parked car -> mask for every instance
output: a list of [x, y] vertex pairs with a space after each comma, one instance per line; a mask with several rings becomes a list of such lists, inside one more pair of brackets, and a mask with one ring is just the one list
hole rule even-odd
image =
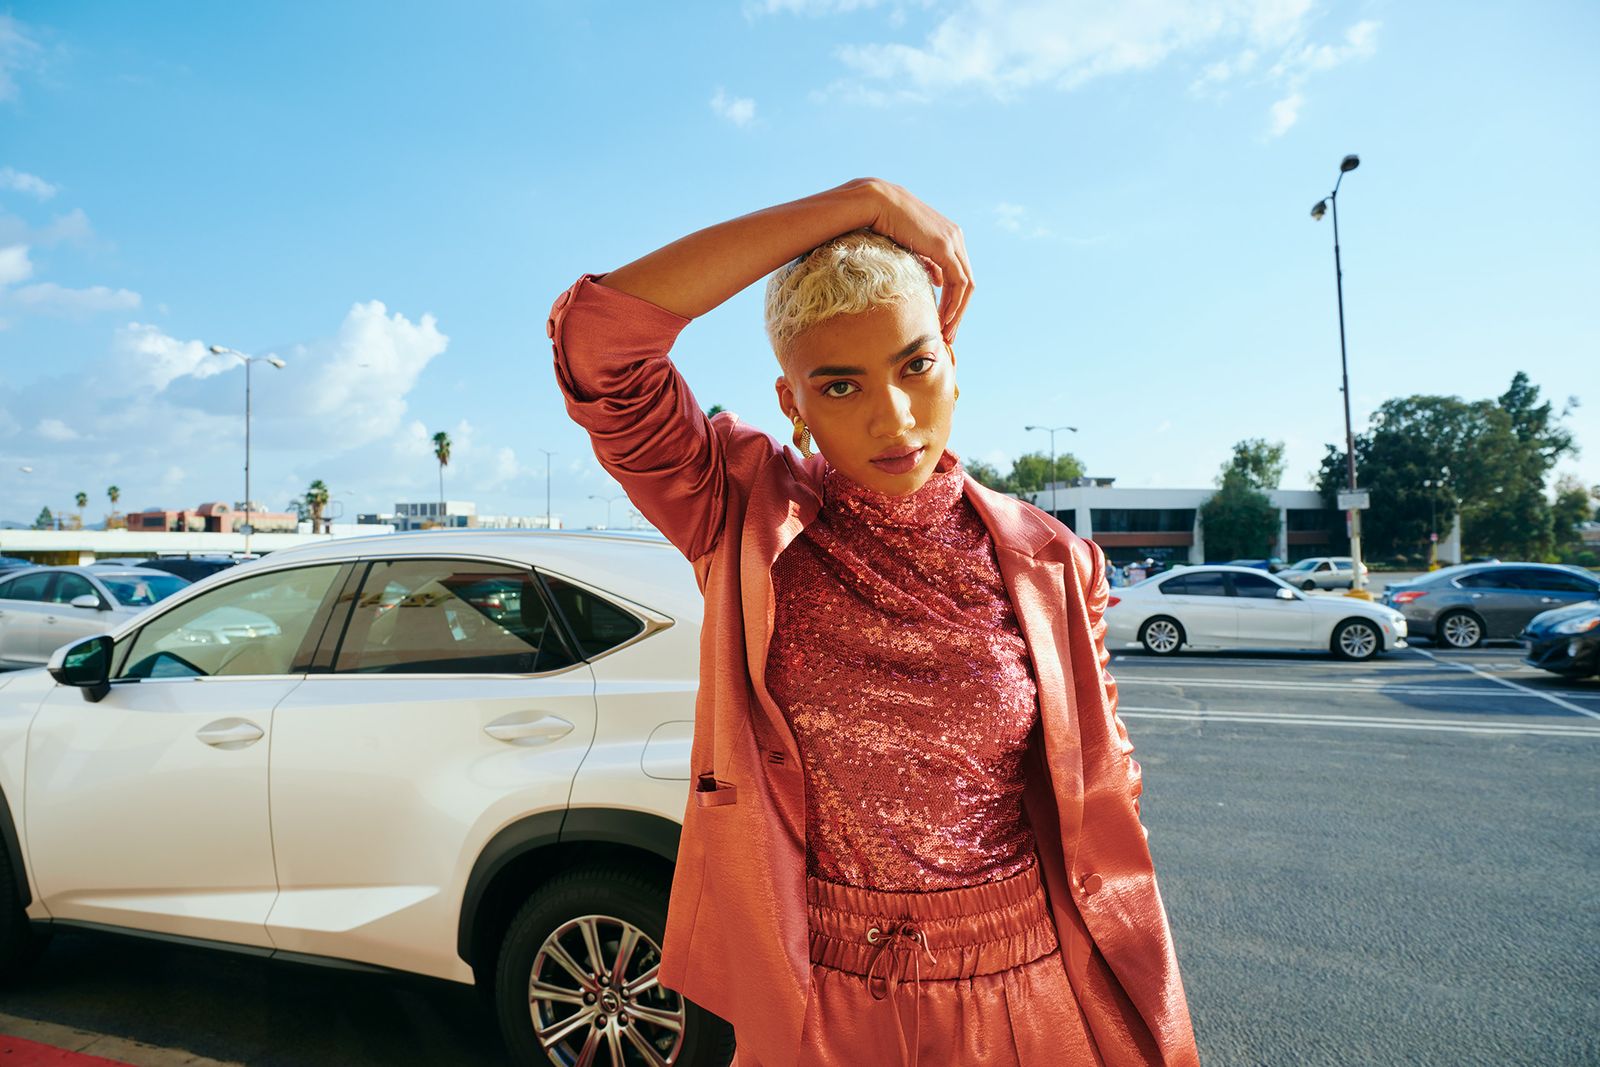
[[204, 556], [159, 556], [145, 562], [143, 566], [150, 569], [164, 570], [194, 582], [218, 572], [238, 565], [242, 560], [230, 556], [206, 555]]
[[13, 667], [43, 665], [55, 648], [87, 635], [106, 632], [191, 583], [167, 572], [133, 568], [61, 566], [32, 568], [0, 574], [0, 666]]
[[1246, 567], [1268, 571], [1275, 574], [1287, 569], [1287, 566], [1279, 556], [1259, 559], [1238, 559], [1226, 561], [1224, 565]]
[[0, 556], [0, 574], [8, 571], [31, 567], [35, 565], [32, 561], [18, 557]]
[[[734, 1049], [729, 1026], [656, 982], [671, 877], [687, 801], [703, 603], [692, 569], [667, 542], [591, 533], [468, 532], [443, 537], [426, 532], [343, 539], [276, 552], [183, 589], [136, 618], [54, 653], [48, 667], [0, 677], [0, 857], [16, 875], [0, 871], [0, 973], [17, 964], [53, 926], [98, 927], [316, 962], [404, 971], [485, 988], [516, 1064], [667, 1063], [696, 1067], [725, 1064]], [[232, 612], [262, 617], [272, 626], [221, 643], [201, 638]]]
[[1600, 598], [1600, 578], [1562, 566], [1527, 563], [1482, 563], [1447, 567], [1405, 583], [1391, 585], [1384, 590], [1380, 601], [1405, 613], [1412, 635], [1432, 638], [1436, 643], [1460, 650], [1476, 647], [1486, 640], [1515, 638], [1536, 615], [1560, 606]]
[[1583, 678], [1600, 674], [1600, 600], [1578, 603], [1542, 612], [1531, 619], [1520, 635], [1527, 647], [1525, 663], [1570, 678]]
[[[1279, 572], [1279, 576], [1301, 590], [1353, 588], [1353, 558], [1349, 556], [1311, 557], [1301, 560]], [[1364, 563], [1360, 568], [1364, 580], [1369, 573]]]
[[1184, 567], [1117, 591], [1106, 613], [1108, 647], [1142, 646], [1155, 655], [1170, 655], [1184, 648], [1286, 648], [1328, 651], [1344, 659], [1362, 660], [1404, 646], [1407, 631], [1404, 616], [1392, 609], [1352, 598], [1308, 596], [1277, 577], [1255, 569], [1222, 565]]

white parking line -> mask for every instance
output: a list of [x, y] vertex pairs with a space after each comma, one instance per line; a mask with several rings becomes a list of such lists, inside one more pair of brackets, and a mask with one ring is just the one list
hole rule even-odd
[[[1173, 678], [1115, 672], [1113, 676], [1119, 685], [1159, 685], [1195, 687], [1242, 688], [1250, 689], [1357, 693], [1370, 696], [1403, 695], [1489, 696], [1504, 697], [1508, 695], [1502, 688], [1454, 686], [1391, 684], [1378, 679], [1358, 678], [1348, 682], [1305, 681], [1292, 683], [1239, 678]], [[1544, 698], [1548, 694], [1526, 689], [1511, 695]], [[1600, 699], [1600, 693], [1592, 694], [1573, 694], [1578, 699]]]
[[1600, 712], [1585, 708], [1553, 695], [1529, 689], [1522, 685], [1481, 670], [1468, 664], [1445, 661], [1426, 651], [1418, 648], [1409, 649], [1442, 666], [1463, 670], [1514, 690], [1538, 696], [1560, 707], [1600, 721]]
[[1494, 735], [1522, 734], [1548, 736], [1600, 738], [1600, 727], [1540, 723], [1484, 722], [1465, 720], [1448, 721], [1328, 715], [1324, 714], [1299, 716], [1272, 713], [1130, 706], [1119, 706], [1118, 714], [1128, 718], [1149, 718], [1197, 722], [1223, 722], [1267, 725], [1318, 726], [1462, 733]]

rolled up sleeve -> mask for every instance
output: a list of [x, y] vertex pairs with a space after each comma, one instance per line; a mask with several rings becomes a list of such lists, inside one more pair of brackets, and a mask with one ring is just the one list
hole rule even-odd
[[690, 320], [640, 298], [604, 286], [596, 275], [586, 275], [555, 299], [546, 328], [553, 345], [555, 373], [569, 415], [588, 432], [598, 462], [620, 483], [637, 509], [691, 561], [715, 548], [726, 507], [726, 473], [722, 442], [668, 355], [679, 334]]

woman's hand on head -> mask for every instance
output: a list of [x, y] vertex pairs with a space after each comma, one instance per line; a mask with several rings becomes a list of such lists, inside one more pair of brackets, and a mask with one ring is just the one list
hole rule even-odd
[[902, 187], [879, 179], [862, 179], [875, 190], [878, 209], [869, 227], [910, 250], [927, 268], [934, 284], [940, 288], [939, 316], [944, 339], [952, 344], [974, 287], [971, 268], [961, 228]]

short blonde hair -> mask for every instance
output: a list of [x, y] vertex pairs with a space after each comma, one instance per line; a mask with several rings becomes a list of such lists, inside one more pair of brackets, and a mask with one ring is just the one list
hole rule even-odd
[[768, 281], [765, 299], [765, 318], [768, 335], [775, 354], [781, 357], [786, 345], [804, 330], [837, 315], [863, 312], [875, 306], [924, 299], [934, 304], [932, 281], [924, 265], [906, 249], [882, 235], [866, 229], [852, 231], [832, 239], [775, 271]]

